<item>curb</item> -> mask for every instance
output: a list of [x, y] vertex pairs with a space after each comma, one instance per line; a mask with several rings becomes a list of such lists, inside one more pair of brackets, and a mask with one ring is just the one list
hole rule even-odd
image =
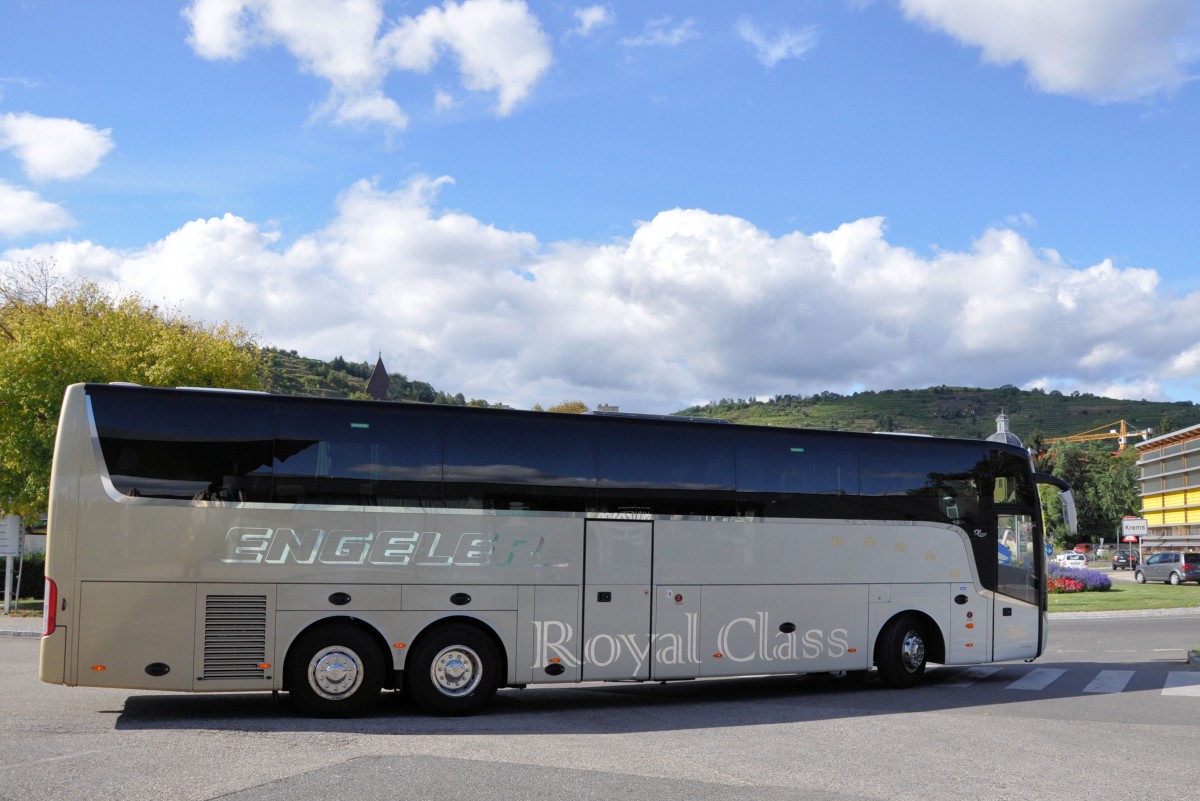
[[40, 637], [44, 627], [42, 615], [35, 616], [0, 616], [0, 637]]
[[1050, 620], [1070, 620], [1134, 618], [1166, 617], [1200, 615], [1200, 607], [1176, 607], [1176, 608], [1089, 612], [1053, 612], [1049, 613]]

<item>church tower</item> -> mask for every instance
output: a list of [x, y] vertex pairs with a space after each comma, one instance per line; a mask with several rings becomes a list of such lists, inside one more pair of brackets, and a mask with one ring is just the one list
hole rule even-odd
[[382, 361], [381, 352], [376, 364], [373, 369], [368, 381], [366, 389], [368, 395], [375, 400], [387, 400], [389, 385], [389, 377]]

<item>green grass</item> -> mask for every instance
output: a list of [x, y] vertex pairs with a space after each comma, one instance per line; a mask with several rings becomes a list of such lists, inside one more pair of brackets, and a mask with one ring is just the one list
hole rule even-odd
[[[10, 616], [40, 616], [43, 611], [43, 601], [40, 599], [23, 599], [10, 601]], [[0, 604], [0, 612], [4, 608]]]
[[1050, 612], [1093, 612], [1161, 609], [1191, 607], [1200, 607], [1200, 586], [1193, 584], [1174, 586], [1162, 584], [1140, 584], [1114, 581], [1111, 590], [1099, 592], [1052, 593], [1049, 597], [1048, 607]]

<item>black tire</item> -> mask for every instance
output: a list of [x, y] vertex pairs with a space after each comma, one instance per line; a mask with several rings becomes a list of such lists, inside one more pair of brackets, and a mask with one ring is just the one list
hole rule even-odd
[[366, 632], [347, 624], [335, 624], [318, 627], [301, 635], [290, 649], [284, 671], [285, 683], [290, 699], [303, 715], [317, 717], [351, 717], [361, 714], [376, 702], [382, 688], [385, 668], [383, 655], [377, 643]]
[[1141, 570], [1137, 570], [1134, 577], [1136, 582], [1140, 584], [1146, 583], [1146, 579], [1144, 574]]
[[909, 688], [919, 683], [925, 671], [928, 636], [927, 628], [921, 618], [914, 614], [908, 613], [899, 616], [888, 623], [879, 636], [875, 650], [875, 661], [882, 684], [894, 688]]
[[431, 715], [450, 716], [471, 714], [486, 704], [494, 695], [499, 686], [504, 668], [498, 651], [491, 638], [477, 628], [463, 624], [450, 624], [435, 629], [421, 636], [407, 657], [404, 674], [405, 690], [416, 704]]
[[1168, 583], [1171, 585], [1178, 586], [1182, 583], [1182, 579], [1179, 573], [1173, 571], [1168, 578]]

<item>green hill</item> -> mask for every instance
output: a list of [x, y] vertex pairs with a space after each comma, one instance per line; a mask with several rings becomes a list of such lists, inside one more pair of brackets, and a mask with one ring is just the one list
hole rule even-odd
[[1002, 410], [1009, 415], [1011, 430], [1029, 444], [1037, 436], [1062, 437], [1104, 427], [1124, 419], [1134, 431], [1149, 428], [1161, 433], [1200, 423], [1200, 407], [1192, 402], [1164, 402], [1119, 400], [1086, 394], [1019, 390], [1012, 386], [991, 389], [940, 386], [926, 389], [860, 392], [845, 396], [829, 392], [812, 395], [778, 395], [766, 401], [726, 399], [682, 410], [681, 414], [724, 418], [731, 422], [860, 431], [892, 431], [955, 437], [984, 438], [996, 431], [996, 417]]
[[[984, 438], [996, 431], [996, 417], [1002, 410], [1010, 416], [1010, 429], [1029, 445], [1037, 437], [1061, 437], [1105, 427], [1124, 419], [1134, 431], [1149, 428], [1161, 433], [1200, 423], [1200, 407], [1192, 402], [1127, 401], [1084, 394], [1020, 390], [1012, 385], [993, 389], [940, 386], [925, 389], [872, 391], [843, 395], [827, 392], [811, 395], [778, 395], [768, 400], [724, 399], [678, 411], [680, 415], [722, 418], [736, 423], [860, 431], [891, 431], [953, 437]], [[264, 349], [268, 392], [333, 397], [366, 397], [366, 385], [374, 366], [366, 362], [348, 362], [340, 356], [328, 362], [299, 356], [295, 351]], [[410, 380], [405, 374], [389, 372], [389, 399], [460, 405], [489, 406], [489, 402], [437, 389], [425, 382]]]
[[[328, 362], [299, 356], [295, 351], [286, 351], [266, 347], [262, 352], [266, 374], [266, 390], [282, 394], [327, 397], [367, 397], [366, 387], [374, 366], [366, 362], [349, 362], [340, 356]], [[404, 374], [389, 372], [388, 399], [459, 405], [488, 405], [486, 401], [468, 400], [460, 393], [453, 395], [437, 390], [425, 382], [409, 380]]]

